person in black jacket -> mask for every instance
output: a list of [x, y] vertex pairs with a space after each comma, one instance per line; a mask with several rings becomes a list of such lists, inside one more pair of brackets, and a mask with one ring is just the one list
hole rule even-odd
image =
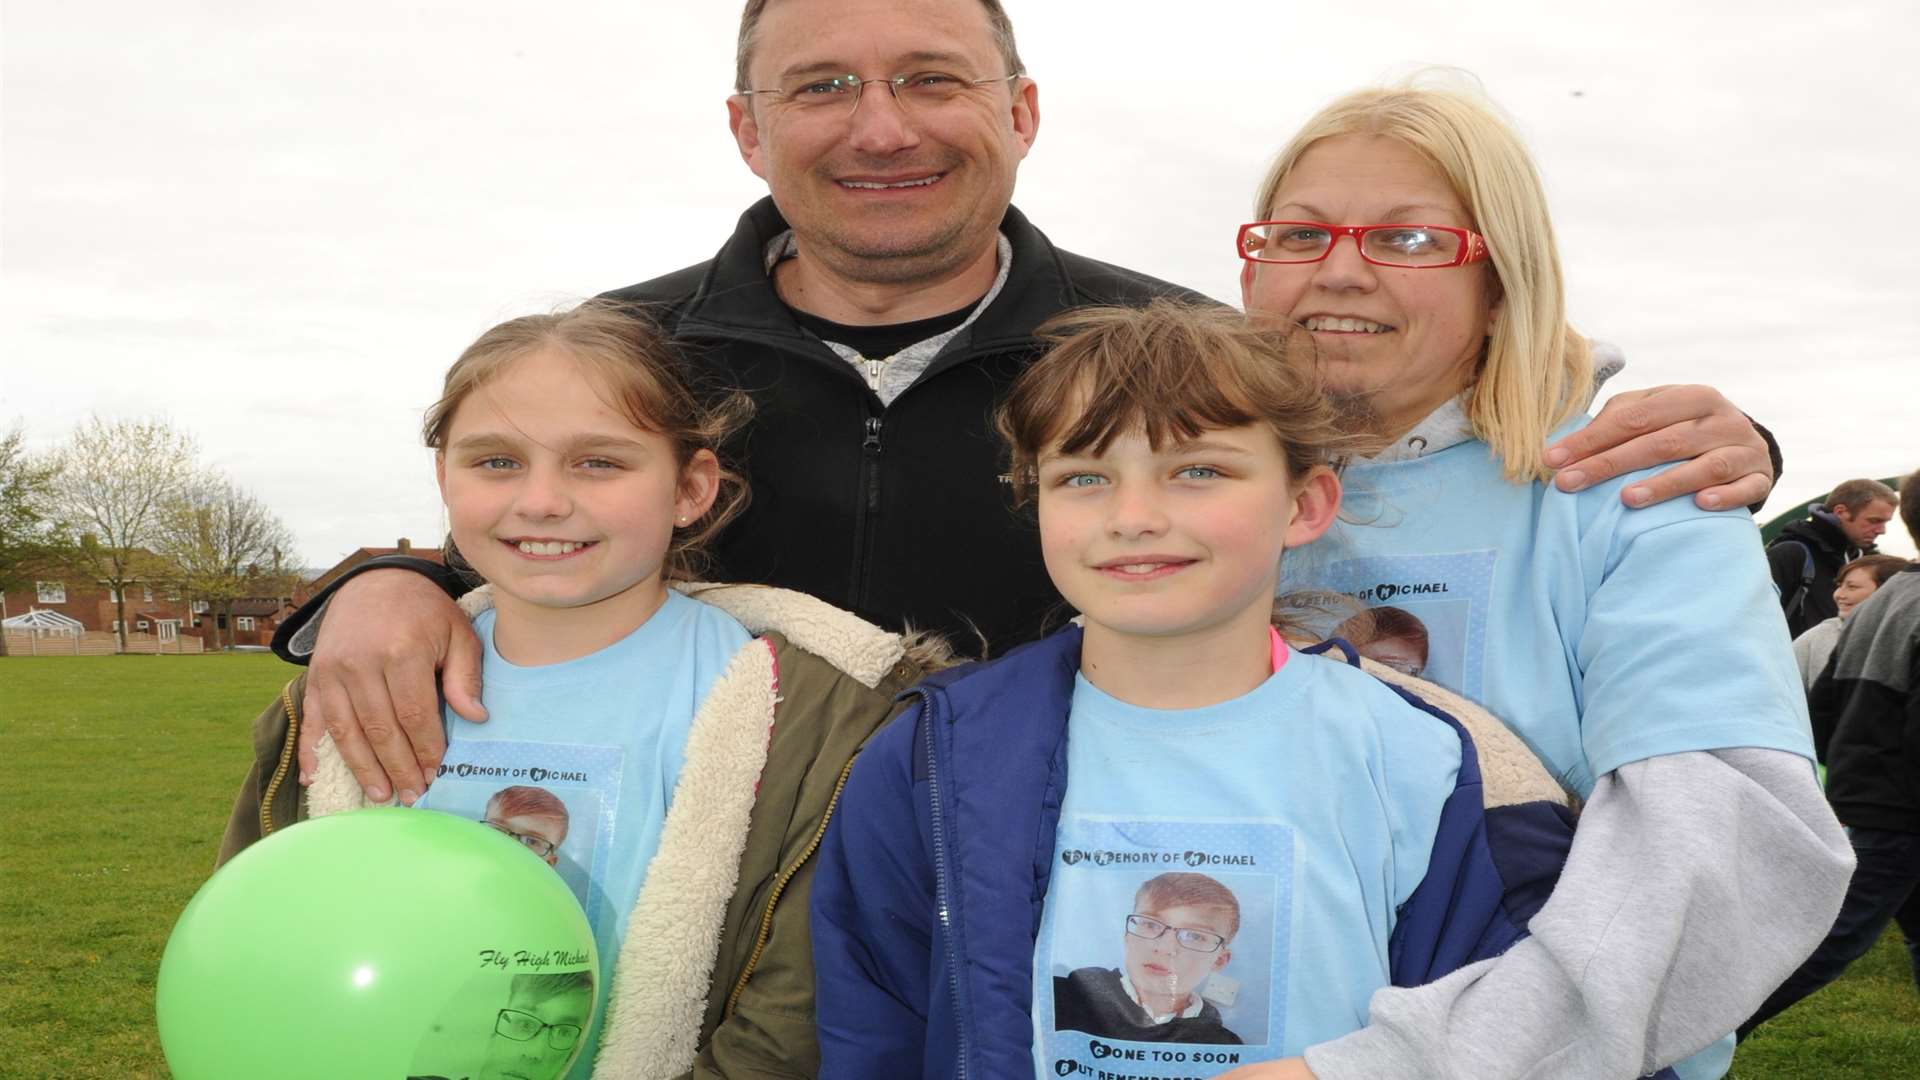
[[[1920, 987], [1920, 564], [1892, 576], [1854, 610], [1809, 697], [1816, 751], [1828, 768], [1828, 797], [1840, 821], [1845, 825], [1858, 862], [1841, 909], [1828, 936], [1740, 1029], [1741, 1036], [1837, 978], [1879, 939], [1890, 918], [1904, 934], [1915, 983]], [[1920, 469], [1900, 484], [1901, 518], [1916, 544], [1920, 544]]]
[[[999, 0], [930, 0], [912, 5], [866, 5], [853, 17], [835, 0], [749, 0], [743, 13], [730, 122], [742, 158], [771, 194], [747, 210], [712, 260], [608, 294], [646, 309], [715, 383], [746, 389], [757, 413], [729, 454], [747, 470], [752, 502], [716, 543], [715, 578], [800, 589], [888, 628], [935, 629], [998, 653], [1034, 636], [1060, 602], [1042, 568], [1031, 524], [1013, 514], [988, 420], [994, 400], [1039, 351], [1032, 330], [1061, 310], [1194, 294], [1148, 276], [1058, 249], [1011, 204], [1017, 168], [1038, 134], [1040, 103]], [[444, 751], [435, 670], [448, 705], [471, 720], [485, 718], [478, 699], [478, 643], [450, 600], [464, 586], [442, 568], [419, 559], [375, 558], [309, 601], [275, 633], [275, 651], [295, 662], [315, 661], [306, 688], [311, 724], [299, 754], [304, 776], [323, 726], [371, 798], [418, 796]], [[1570, 489], [1658, 463], [1669, 446], [1700, 457], [1651, 481], [1643, 504], [1693, 492], [1736, 506], [1764, 496], [1777, 469], [1740, 411], [1708, 388], [1661, 388], [1616, 397], [1593, 424], [1566, 440], [1565, 483]]]
[[1791, 636], [1797, 638], [1809, 628], [1839, 614], [1833, 595], [1840, 569], [1852, 560], [1875, 552], [1874, 541], [1885, 532], [1899, 503], [1899, 495], [1885, 484], [1871, 479], [1854, 479], [1839, 484], [1823, 503], [1812, 506], [1806, 519], [1788, 524], [1766, 551], [1772, 576], [1779, 593]]

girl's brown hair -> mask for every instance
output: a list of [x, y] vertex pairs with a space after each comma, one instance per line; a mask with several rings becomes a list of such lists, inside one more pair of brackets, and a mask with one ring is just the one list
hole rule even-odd
[[1907, 569], [1913, 565], [1911, 561], [1899, 556], [1880, 554], [1861, 556], [1845, 564], [1835, 576], [1836, 583], [1841, 581], [1854, 570], [1864, 570], [1874, 580], [1876, 587], [1883, 585], [1894, 575]]
[[[605, 402], [638, 427], [668, 439], [682, 469], [699, 450], [718, 451], [754, 411], [750, 397], [736, 389], [704, 393], [657, 325], [631, 307], [595, 299], [556, 313], [518, 317], [491, 328], [467, 348], [447, 371], [440, 399], [426, 411], [422, 429], [425, 444], [436, 451], [445, 451], [450, 424], [460, 404], [519, 360], [548, 348], [570, 355], [595, 384]], [[669, 581], [694, 580], [706, 564], [705, 545], [746, 506], [748, 490], [742, 477], [722, 461], [717, 498], [704, 516], [675, 530], [663, 567]], [[478, 578], [449, 538], [444, 552], [450, 569]]]
[[1255, 328], [1242, 314], [1224, 307], [1158, 299], [1143, 307], [1086, 308], [1056, 316], [1036, 332], [1051, 348], [1015, 381], [995, 416], [995, 427], [1009, 448], [1016, 505], [1033, 498], [1040, 455], [1053, 449], [1066, 454], [1103, 453], [1119, 435], [1141, 430], [1156, 450], [1171, 441], [1196, 439], [1206, 430], [1262, 424], [1276, 434], [1296, 478], [1319, 465], [1337, 466], [1349, 456], [1377, 448], [1377, 437], [1349, 434], [1360, 426], [1333, 404], [1315, 377], [1315, 349], [1305, 331]]

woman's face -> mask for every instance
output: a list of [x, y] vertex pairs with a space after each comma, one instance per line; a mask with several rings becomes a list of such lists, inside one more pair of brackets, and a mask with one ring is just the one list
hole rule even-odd
[[[1382, 434], [1398, 436], [1471, 383], [1500, 304], [1490, 264], [1414, 269], [1382, 267], [1365, 262], [1352, 238], [1341, 238], [1322, 262], [1299, 264], [1246, 263], [1242, 273], [1243, 301], [1249, 313], [1291, 320], [1308, 328], [1319, 348], [1329, 387], [1337, 393], [1368, 395]], [[1344, 225], [1395, 223], [1477, 227], [1447, 181], [1416, 150], [1385, 135], [1342, 135], [1320, 140], [1307, 150], [1278, 191], [1266, 217]]]
[[1846, 617], [1861, 602], [1870, 596], [1877, 589], [1878, 584], [1870, 573], [1863, 569], [1855, 569], [1846, 573], [1835, 588], [1834, 596], [1840, 617]]

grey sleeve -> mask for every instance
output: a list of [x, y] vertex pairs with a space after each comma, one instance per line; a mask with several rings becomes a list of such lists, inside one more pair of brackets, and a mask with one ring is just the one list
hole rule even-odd
[[1320, 1080], [1520, 1080], [1597, 1080], [1644, 1075], [1696, 1053], [1733, 1030], [1819, 944], [1836, 916], [1854, 865], [1852, 851], [1805, 758], [1781, 751], [1744, 748], [1661, 756], [1629, 764], [1601, 778], [1581, 816], [1569, 857], [1552, 897], [1531, 921], [1530, 936], [1499, 957], [1465, 967], [1421, 988], [1377, 990], [1370, 1002], [1367, 1028], [1306, 1050], [1305, 1061]]

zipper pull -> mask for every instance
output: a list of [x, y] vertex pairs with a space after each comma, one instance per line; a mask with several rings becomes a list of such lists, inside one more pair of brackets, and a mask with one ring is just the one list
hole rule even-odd
[[870, 417], [865, 421], [864, 428], [865, 434], [863, 442], [863, 451], [869, 454], [878, 454], [881, 448], [880, 435], [883, 421], [878, 417]]
[[878, 391], [880, 381], [885, 365], [890, 358], [874, 359], [862, 357], [862, 361], [865, 367], [866, 375], [866, 380], [871, 390]]

